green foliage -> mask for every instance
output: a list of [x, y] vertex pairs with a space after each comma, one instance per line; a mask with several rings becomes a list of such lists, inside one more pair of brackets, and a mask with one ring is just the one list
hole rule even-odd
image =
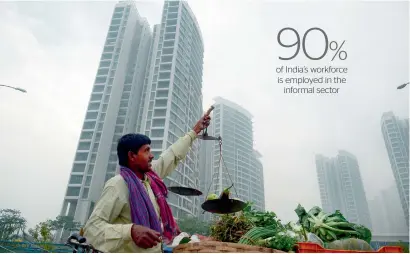
[[295, 247], [298, 241], [296, 237], [293, 237], [287, 234], [282, 234], [278, 233], [268, 241], [267, 247], [278, 250], [289, 252], [295, 249]]
[[220, 216], [218, 220], [211, 226], [210, 236], [218, 241], [227, 242], [237, 243], [241, 237], [243, 235], [255, 225], [252, 222], [249, 217], [245, 216], [244, 212], [240, 212], [236, 214], [227, 214]]
[[285, 251], [292, 251], [297, 241], [296, 234], [293, 235], [289, 234], [290, 226], [283, 225], [274, 212], [264, 212], [258, 211], [252, 208], [251, 203], [248, 203], [244, 210], [235, 214], [222, 215], [218, 221], [211, 227], [211, 235], [214, 239], [225, 242], [239, 243], [260, 246]]
[[198, 234], [208, 236], [210, 233], [210, 224], [193, 217], [186, 217], [179, 220], [178, 221], [178, 225], [181, 231], [184, 232], [191, 234], [189, 235]]
[[39, 246], [44, 249], [48, 251], [52, 251], [54, 248], [52, 244], [50, 244], [53, 240], [53, 235], [52, 230], [53, 232], [52, 225], [51, 227], [52, 221], [48, 220], [44, 222], [41, 222], [38, 224], [33, 228], [28, 230], [29, 233], [33, 238], [36, 242], [39, 242]]
[[372, 238], [372, 234], [370, 230], [362, 225], [356, 224], [354, 224], [353, 227], [356, 231], [360, 234], [358, 238], [363, 240], [367, 242], [368, 243], [370, 243]]
[[267, 226], [276, 228], [282, 226], [279, 219], [277, 219], [276, 214], [273, 212], [262, 212], [255, 210], [249, 205], [248, 205], [246, 210], [243, 211], [244, 215], [249, 218], [249, 220], [253, 223], [255, 227], [265, 227]]
[[72, 231], [79, 231], [81, 227], [81, 224], [77, 222], [75, 222], [73, 217], [69, 216], [57, 216], [55, 220], [51, 220], [50, 223], [52, 230], [58, 230], [62, 229]]
[[266, 226], [268, 227], [255, 227], [248, 231], [239, 241], [240, 244], [256, 245], [260, 246], [288, 252], [293, 250], [297, 242], [296, 237], [289, 235], [287, 231], [282, 228], [276, 227], [272, 227]]
[[41, 222], [35, 226], [35, 227], [28, 230], [29, 234], [33, 237], [35, 241], [40, 242], [48, 242], [52, 241], [53, 237], [51, 224], [50, 222], [52, 221], [48, 220], [44, 222]]
[[21, 212], [19, 210], [9, 209], [3, 209], [1, 210], [0, 211], [0, 240], [13, 240], [17, 238], [22, 235], [26, 227], [27, 222], [25, 218], [21, 216]]
[[361, 225], [356, 224], [348, 222], [344, 216], [338, 210], [331, 214], [324, 213], [321, 208], [315, 206], [308, 212], [299, 204], [295, 211], [299, 218], [299, 222], [302, 226], [305, 231], [313, 233], [325, 242], [330, 242], [336, 240], [346, 239], [353, 238], [361, 239], [369, 243], [370, 243], [372, 236], [371, 231], [367, 228]]

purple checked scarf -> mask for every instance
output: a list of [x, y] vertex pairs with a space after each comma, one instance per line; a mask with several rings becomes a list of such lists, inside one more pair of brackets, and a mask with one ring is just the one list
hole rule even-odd
[[179, 233], [179, 229], [175, 221], [170, 208], [166, 200], [168, 192], [166, 187], [161, 178], [153, 171], [147, 172], [148, 180], [149, 178], [151, 188], [157, 200], [160, 211], [160, 216], [162, 220], [164, 231], [161, 230], [161, 225], [153, 205], [143, 184], [137, 176], [129, 169], [125, 167], [121, 167], [120, 172], [121, 175], [124, 179], [128, 186], [132, 222], [138, 225], [144, 226], [161, 233], [164, 236], [167, 243], [173, 240], [174, 237]]

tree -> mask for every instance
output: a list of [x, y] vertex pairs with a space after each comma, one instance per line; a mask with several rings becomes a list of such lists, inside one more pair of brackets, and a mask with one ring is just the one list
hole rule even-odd
[[26, 227], [26, 223], [27, 223], [26, 219], [21, 216], [21, 212], [19, 210], [11, 209], [4, 209], [0, 210], [0, 240], [12, 240], [19, 237], [24, 231]]
[[[62, 215], [58, 216], [57, 215], [56, 219], [51, 221], [50, 223], [52, 230], [56, 231], [59, 230], [63, 230], [63, 232], [68, 231], [79, 231], [81, 227], [81, 225], [79, 222], [75, 222], [73, 217], [71, 216], [60, 216]], [[56, 242], [64, 241], [60, 238], [64, 235], [62, 233], [61, 235], [57, 237]]]
[[179, 219], [177, 223], [181, 231], [181, 232], [185, 232], [191, 234], [189, 235], [198, 234], [208, 236], [210, 233], [210, 224], [206, 222], [200, 220], [194, 217], [186, 217]]
[[28, 230], [29, 234], [33, 237], [36, 242], [39, 242], [39, 246], [48, 251], [50, 251], [53, 249], [53, 245], [49, 243], [53, 241], [53, 236], [52, 221], [48, 220], [44, 222], [41, 222], [38, 224], [32, 229]]
[[59, 230], [61, 229], [71, 231], [79, 231], [81, 227], [81, 225], [79, 222], [75, 222], [73, 217], [69, 216], [57, 216], [55, 220], [50, 221], [51, 228], [54, 230]]

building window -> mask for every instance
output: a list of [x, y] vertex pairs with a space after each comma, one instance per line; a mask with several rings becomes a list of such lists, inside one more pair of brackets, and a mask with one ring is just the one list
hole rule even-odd
[[152, 123], [152, 127], [164, 127], [165, 125], [165, 119], [154, 119]]
[[82, 188], [78, 187], [68, 187], [67, 189], [66, 196], [79, 196], [80, 192], [80, 189]]
[[84, 199], [88, 198], [89, 190], [89, 188], [85, 188], [83, 189], [82, 198]]
[[168, 88], [169, 86], [169, 81], [159, 81], [158, 84], [158, 88]]
[[164, 135], [164, 130], [151, 130], [151, 136], [154, 137], [163, 137]]
[[85, 186], [90, 186], [91, 181], [92, 177], [93, 176], [88, 176], [86, 177]]
[[91, 142], [80, 142], [78, 146], [78, 150], [89, 150], [91, 145]]
[[71, 175], [69, 182], [69, 184], [82, 184], [83, 176], [84, 175]]
[[86, 139], [91, 139], [93, 135], [93, 132], [91, 131], [83, 131], [81, 134], [80, 139], [84, 139], [88, 140]]
[[[96, 121], [92, 121], [88, 122], [84, 122], [83, 129], [94, 129], [95, 127]], [[96, 111], [95, 113], [97, 113]]]
[[102, 98], [102, 94], [92, 94], [90, 101], [100, 101]]
[[93, 173], [94, 165], [95, 164], [89, 164], [89, 165], [88, 169], [87, 174], [91, 175]]
[[73, 165], [72, 172], [84, 172], [86, 164], [84, 163], [76, 163]]
[[[97, 119], [98, 112], [88, 112], [86, 115], [86, 120], [93, 120]], [[94, 126], [95, 128], [95, 123]]]
[[158, 107], [166, 107], [167, 105], [167, 99], [158, 99], [157, 101], [156, 99], [155, 106]]
[[103, 67], [108, 67], [112, 64], [111, 63], [110, 61], [101, 61], [100, 64], [100, 68]]
[[86, 161], [88, 157], [88, 152], [78, 152], [75, 157], [75, 161]]
[[113, 56], [113, 54], [111, 53], [103, 53], [101, 59], [102, 60], [111, 60]]
[[92, 102], [94, 103], [90, 103], [88, 109], [89, 110], [98, 110], [100, 106], [100, 103], [98, 102]]
[[156, 92], [156, 97], [168, 97], [168, 90], [159, 90], [157, 91]]
[[155, 118], [156, 117], [166, 116], [166, 109], [155, 109], [154, 114]]
[[106, 82], [107, 78], [107, 76], [102, 76], [100, 77], [96, 77], [95, 84], [101, 84]]

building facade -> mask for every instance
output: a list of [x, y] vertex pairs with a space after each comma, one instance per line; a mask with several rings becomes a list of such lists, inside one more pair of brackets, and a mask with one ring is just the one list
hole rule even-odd
[[409, 224], [409, 119], [401, 119], [397, 117], [391, 112], [387, 112], [382, 115], [381, 124], [381, 130], [383, 135], [384, 141], [396, 184], [397, 186], [401, 204], [408, 228]]
[[316, 155], [316, 167], [322, 206], [325, 212], [332, 213], [339, 209], [349, 222], [361, 224], [369, 228], [372, 228], [369, 209], [367, 200], [363, 184], [357, 159], [354, 155], [346, 151], [340, 150], [336, 158], [327, 158], [322, 155]]
[[[151, 146], [155, 159], [180, 137], [192, 129], [196, 122], [203, 115], [202, 102], [202, 82], [204, 47], [200, 28], [192, 11], [187, 3], [183, 1], [166, 1], [163, 8], [161, 24], [155, 27], [152, 52], [143, 92], [143, 106], [140, 107], [138, 132], [143, 133], [151, 138], [152, 142]], [[182, 186], [199, 188], [199, 142], [195, 141], [185, 160], [178, 167], [165, 181], [166, 186]], [[175, 218], [181, 218], [188, 216], [198, 216], [199, 208], [199, 197], [191, 197], [181, 196], [170, 193], [168, 200]]]
[[253, 202], [253, 207], [258, 210], [264, 211], [265, 207], [264, 188], [263, 167], [260, 160], [261, 156], [253, 147], [254, 142], [253, 137], [252, 115], [244, 108], [228, 100], [218, 97], [213, 100], [215, 101], [212, 119], [211, 132], [215, 137], [222, 136], [222, 160], [221, 160], [219, 142], [205, 141], [210, 143], [210, 147], [206, 149], [207, 156], [212, 164], [212, 168], [207, 170], [206, 174], [211, 174], [211, 177], [205, 178], [211, 181], [204, 184], [207, 189], [211, 186], [210, 193], [220, 194], [222, 190], [234, 184], [234, 188], [231, 188], [232, 195], [244, 201], [249, 201]]
[[390, 187], [382, 190], [376, 197], [369, 201], [370, 212], [372, 220], [373, 232], [375, 234], [385, 234], [389, 235], [402, 234], [408, 234], [409, 230], [406, 224], [399, 197], [397, 190], [396, 183]]
[[[115, 7], [107, 35], [85, 117], [81, 133], [61, 211], [61, 215], [73, 216], [74, 220], [84, 224], [89, 217], [97, 200], [100, 196], [105, 182], [117, 172], [117, 161], [116, 148], [118, 139], [125, 133], [136, 132], [137, 110], [140, 101], [152, 37], [152, 33], [146, 19], [140, 16], [133, 2], [119, 2]], [[61, 231], [57, 238], [63, 237]]]

